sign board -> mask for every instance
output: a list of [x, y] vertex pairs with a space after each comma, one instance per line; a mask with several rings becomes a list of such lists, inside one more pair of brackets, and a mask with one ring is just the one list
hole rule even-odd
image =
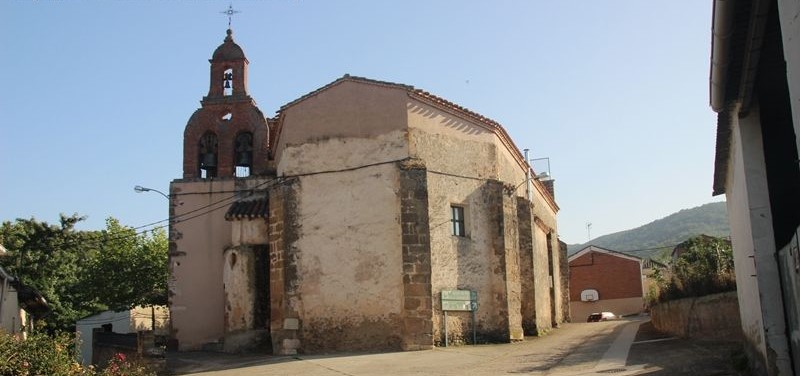
[[442, 290], [441, 295], [442, 311], [477, 311], [477, 292], [468, 290]]

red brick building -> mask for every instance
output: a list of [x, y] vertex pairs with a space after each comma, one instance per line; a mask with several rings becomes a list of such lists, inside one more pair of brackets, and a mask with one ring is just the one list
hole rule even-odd
[[617, 315], [635, 314], [641, 312], [644, 306], [643, 293], [643, 271], [641, 258], [590, 245], [569, 257], [570, 303], [571, 317], [576, 321], [584, 320], [591, 312], [610, 311]]

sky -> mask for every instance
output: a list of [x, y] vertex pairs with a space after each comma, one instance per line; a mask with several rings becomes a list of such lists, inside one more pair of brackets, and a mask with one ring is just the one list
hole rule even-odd
[[[708, 86], [712, 1], [684, 0], [654, 2], [637, 0], [481, 1], [458, 0], [354, 1], [305, 0], [225, 1], [173, 1], [11, 0], [0, 2], [0, 71], [5, 72], [6, 88], [0, 91], [0, 222], [30, 217], [56, 224], [60, 213], [88, 216], [79, 229], [101, 229], [110, 215], [133, 228], [168, 218], [167, 201], [155, 192], [136, 193], [132, 187], [140, 185], [168, 192], [170, 181], [182, 177], [182, 138], [185, 125], [208, 89], [210, 55], [224, 39], [229, 20], [223, 12], [231, 5], [240, 12], [232, 17], [234, 38], [249, 59], [249, 93], [269, 118], [283, 105], [346, 74], [416, 86], [500, 122], [521, 149], [530, 148], [530, 158], [548, 158], [558, 204], [558, 233], [569, 244], [589, 241], [586, 223], [591, 223], [591, 238], [639, 226], [678, 211], [725, 198], [711, 197], [716, 119], [708, 104]], [[546, 169], [546, 159], [533, 164], [536, 172]]]

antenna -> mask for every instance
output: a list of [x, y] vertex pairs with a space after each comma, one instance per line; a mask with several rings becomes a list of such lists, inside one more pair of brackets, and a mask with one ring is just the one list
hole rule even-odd
[[240, 13], [240, 11], [237, 11], [233, 9], [232, 4], [230, 4], [227, 10], [221, 12], [219, 12], [228, 16], [228, 27], [230, 30], [231, 26], [232, 16], [235, 14]]
[[586, 224], [588, 239], [591, 240], [591, 230], [592, 224], [591, 222], [587, 222]]

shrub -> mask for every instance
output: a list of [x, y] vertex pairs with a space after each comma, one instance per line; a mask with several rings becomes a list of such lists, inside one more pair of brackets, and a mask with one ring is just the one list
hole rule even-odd
[[659, 283], [659, 291], [657, 299], [663, 301], [700, 296], [723, 292], [736, 290], [736, 285], [733, 262], [733, 255], [730, 242], [724, 239], [702, 235], [694, 237], [679, 245], [685, 251], [672, 263], [672, 276], [668, 279], [662, 279]]
[[44, 334], [33, 334], [25, 340], [4, 333], [0, 335], [0, 375], [6, 376], [41, 375], [91, 375], [76, 362], [73, 346], [73, 339], [64, 334], [54, 337], [50, 337]]
[[0, 331], [0, 376], [35, 376], [39, 375], [58, 376], [152, 376], [156, 374], [145, 367], [130, 361], [122, 354], [118, 354], [113, 357], [106, 368], [98, 372], [92, 367], [82, 367], [76, 360], [74, 337], [64, 333], [51, 337], [43, 333], [37, 333], [30, 336], [25, 340]]
[[96, 375], [101, 376], [143, 376], [154, 375], [154, 373], [150, 371], [144, 366], [135, 362], [128, 360], [125, 354], [117, 353], [109, 360], [108, 364], [101, 372]]

